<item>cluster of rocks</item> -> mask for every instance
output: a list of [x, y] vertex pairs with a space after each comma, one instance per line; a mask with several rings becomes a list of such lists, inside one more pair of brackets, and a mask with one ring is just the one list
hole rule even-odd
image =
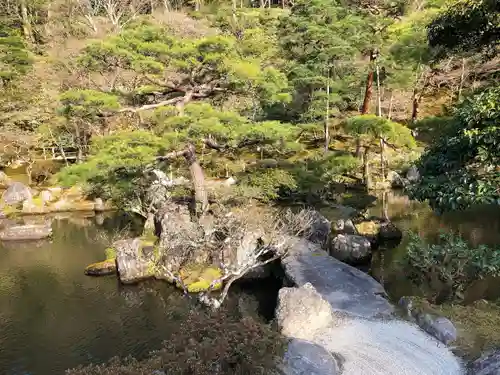
[[411, 166], [408, 170], [404, 176], [394, 171], [390, 171], [387, 176], [387, 180], [391, 185], [392, 188], [404, 188], [410, 185], [419, 181], [420, 179], [420, 172], [416, 166]]
[[[102, 212], [111, 208], [110, 205], [104, 202], [99, 198], [91, 201], [86, 199], [81, 189], [77, 187], [66, 189], [55, 187], [47, 188], [40, 191], [31, 188], [20, 182], [9, 182], [5, 191], [3, 192], [0, 203], [0, 218], [5, 219], [21, 215], [40, 215], [52, 213], [56, 213], [80, 211], [87, 211]], [[19, 225], [8, 220], [3, 220], [1, 224], [0, 235], [0, 240], [4, 241], [27, 240], [37, 240], [49, 237], [52, 233], [51, 225], [46, 223], [40, 224]]]

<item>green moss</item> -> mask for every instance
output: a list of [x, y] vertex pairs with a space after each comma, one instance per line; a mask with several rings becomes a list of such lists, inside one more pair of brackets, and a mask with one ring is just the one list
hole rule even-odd
[[109, 247], [104, 250], [104, 251], [106, 259], [112, 259], [116, 258], [116, 249], [112, 247]]
[[[222, 278], [222, 271], [216, 267], [199, 264], [194, 264], [184, 267], [180, 272], [180, 276], [182, 281], [187, 288], [188, 292], [195, 293], [208, 290], [208, 289], [213, 281]], [[212, 290], [216, 290], [222, 288], [222, 283], [218, 282], [213, 286]], [[181, 285], [176, 285], [179, 287]]]
[[377, 235], [380, 229], [380, 225], [373, 221], [367, 221], [356, 224], [355, 226], [358, 231], [361, 235], [369, 235], [373, 236]]

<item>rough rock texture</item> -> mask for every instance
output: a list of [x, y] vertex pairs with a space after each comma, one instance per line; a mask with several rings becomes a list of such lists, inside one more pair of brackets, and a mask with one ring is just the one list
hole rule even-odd
[[407, 297], [403, 297], [399, 300], [398, 304], [406, 310], [408, 317], [418, 325], [425, 331], [437, 339], [445, 344], [449, 344], [457, 339], [457, 330], [453, 323], [445, 317], [434, 314], [428, 313], [419, 309], [414, 306], [411, 298]]
[[336, 375], [341, 373], [336, 360], [333, 355], [321, 346], [310, 342], [298, 339], [292, 339], [289, 343], [284, 357], [282, 371], [283, 375]]
[[348, 313], [352, 315], [369, 318], [376, 316], [387, 316], [393, 314], [394, 308], [384, 297], [386, 293], [383, 287], [373, 278], [361, 271], [331, 257], [317, 245], [300, 238], [290, 250], [288, 255], [282, 262], [286, 275], [295, 285], [302, 286], [307, 283], [311, 283], [315, 288], [330, 304], [335, 311]]
[[394, 171], [389, 171], [387, 175], [387, 180], [391, 185], [391, 187], [396, 188], [403, 188], [407, 186], [408, 184], [408, 180], [396, 172]]
[[95, 198], [94, 201], [94, 210], [98, 212], [101, 212], [105, 210], [106, 208], [104, 203], [102, 199], [100, 198]]
[[496, 351], [491, 351], [484, 354], [479, 358], [473, 362], [470, 367], [470, 375], [496, 375], [500, 374], [500, 350], [494, 350]]
[[332, 241], [330, 249], [330, 254], [338, 260], [351, 264], [357, 264], [367, 260], [371, 257], [371, 244], [365, 237], [357, 235], [345, 235], [339, 234]]
[[316, 243], [325, 248], [329, 240], [332, 227], [331, 222], [325, 217], [316, 211], [312, 212], [313, 217], [313, 221], [311, 225], [310, 233], [308, 240], [314, 243]]
[[85, 268], [84, 273], [89, 276], [102, 276], [111, 275], [116, 273], [116, 263], [115, 259], [108, 259], [104, 261], [91, 264]]
[[403, 235], [402, 231], [398, 228], [391, 222], [384, 222], [380, 224], [380, 226], [378, 234], [378, 238], [379, 242], [390, 241], [401, 241]]
[[154, 270], [151, 266], [151, 257], [143, 253], [141, 246], [141, 239], [138, 238], [117, 241], [112, 245], [116, 250], [117, 257], [116, 258], [117, 269], [121, 282], [126, 284], [130, 283], [134, 283], [154, 276]]
[[26, 200], [31, 200], [33, 196], [30, 188], [23, 184], [19, 182], [12, 182], [2, 196], [2, 203], [9, 205], [15, 205], [21, 203]]
[[29, 225], [21, 225], [11, 226], [3, 229], [0, 233], [0, 240], [5, 241], [15, 241], [38, 240], [43, 239], [51, 236], [52, 232], [52, 228], [50, 224], [33, 224]]
[[334, 234], [344, 234], [357, 235], [359, 234], [352, 220], [348, 219], [338, 219], [333, 225], [333, 230]]
[[331, 307], [327, 301], [321, 297], [321, 296], [309, 282], [298, 288], [284, 288], [280, 289], [278, 299], [278, 304], [276, 308], [276, 316], [278, 325], [281, 327], [281, 331], [285, 336], [298, 338], [305, 340], [310, 340], [320, 331], [329, 325], [333, 320], [333, 315]]
[[[420, 375], [464, 375], [463, 365], [444, 345], [422, 331], [416, 326], [408, 322], [395, 319], [366, 319], [353, 316], [349, 310], [346, 314], [328, 313], [327, 295], [321, 292], [315, 293], [312, 285], [305, 285], [298, 288], [290, 288], [285, 292], [280, 292], [277, 313], [277, 320], [283, 334], [291, 338], [304, 340], [305, 335], [311, 345], [306, 347], [298, 345], [293, 349], [303, 354], [303, 358], [311, 359], [310, 368], [320, 368], [324, 364], [325, 352], [330, 353], [332, 357], [341, 359], [341, 374], [346, 375], [399, 375], [403, 374]], [[289, 362], [289, 367], [295, 366], [296, 373], [300, 374], [304, 363], [309, 364], [305, 361]], [[318, 311], [321, 315], [321, 319], [315, 319]], [[325, 371], [317, 374], [329, 374]], [[295, 374], [290, 369], [288, 373]]]

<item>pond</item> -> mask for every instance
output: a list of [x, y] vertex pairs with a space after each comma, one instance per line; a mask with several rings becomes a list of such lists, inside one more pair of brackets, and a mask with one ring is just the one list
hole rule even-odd
[[[192, 308], [196, 300], [185, 297], [176, 289], [165, 283], [152, 281], [133, 286], [121, 286], [115, 276], [99, 278], [84, 276], [83, 269], [87, 264], [102, 260], [104, 252], [115, 232], [127, 224], [127, 219], [121, 216], [101, 217], [88, 217], [73, 214], [65, 217], [57, 216], [53, 221], [54, 236], [50, 241], [0, 244], [0, 374], [13, 375], [46, 375], [63, 374], [66, 369], [90, 363], [101, 363], [115, 356], [133, 356], [141, 358], [160, 347], [163, 340], [167, 340], [173, 327], [179, 324], [179, 320], [166, 318], [166, 312], [175, 309], [177, 319], [182, 319], [183, 313]], [[241, 287], [234, 289], [229, 299], [233, 301], [245, 294], [253, 296], [263, 295], [263, 291], [254, 286], [252, 290]], [[265, 300], [259, 307], [265, 313], [274, 309], [273, 302], [268, 307]], [[266, 285], [265, 295], [272, 289], [277, 293], [278, 285]]]
[[[393, 191], [378, 199], [366, 212], [367, 216], [383, 217], [384, 207], [389, 218], [403, 233], [403, 239], [397, 247], [392, 249], [384, 249], [372, 259], [370, 274], [382, 283], [395, 302], [405, 295], [419, 295], [419, 291], [405, 276], [399, 264], [405, 254], [409, 239], [408, 232], [411, 231], [433, 243], [442, 232], [452, 232], [459, 235], [473, 246], [483, 245], [496, 246], [500, 244], [500, 210], [498, 206], [482, 207], [460, 212], [450, 212], [438, 216], [426, 203], [411, 200], [400, 191]], [[500, 283], [496, 280], [484, 280], [481, 287], [471, 288], [466, 296], [466, 304], [485, 297], [492, 299], [500, 298]]]

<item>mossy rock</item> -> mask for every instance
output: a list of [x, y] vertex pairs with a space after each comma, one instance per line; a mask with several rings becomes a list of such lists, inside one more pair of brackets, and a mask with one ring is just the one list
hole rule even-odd
[[116, 258], [116, 249], [113, 247], [109, 247], [104, 250], [104, 251], [106, 259], [112, 259]]
[[84, 273], [89, 276], [102, 276], [111, 275], [116, 273], [116, 264], [115, 259], [107, 259], [107, 260], [91, 264], [85, 268]]
[[359, 234], [363, 236], [377, 236], [380, 230], [380, 224], [379, 224], [374, 221], [364, 221], [357, 224], [355, 224], [355, 226]]
[[[180, 270], [179, 274], [182, 281], [190, 293], [196, 293], [208, 290], [212, 282], [222, 277], [222, 272], [219, 268], [212, 266], [203, 265], [190, 265], [185, 267]], [[213, 286], [212, 290], [216, 290], [222, 288], [222, 283], [218, 282]], [[181, 287], [177, 282], [176, 286]]]

